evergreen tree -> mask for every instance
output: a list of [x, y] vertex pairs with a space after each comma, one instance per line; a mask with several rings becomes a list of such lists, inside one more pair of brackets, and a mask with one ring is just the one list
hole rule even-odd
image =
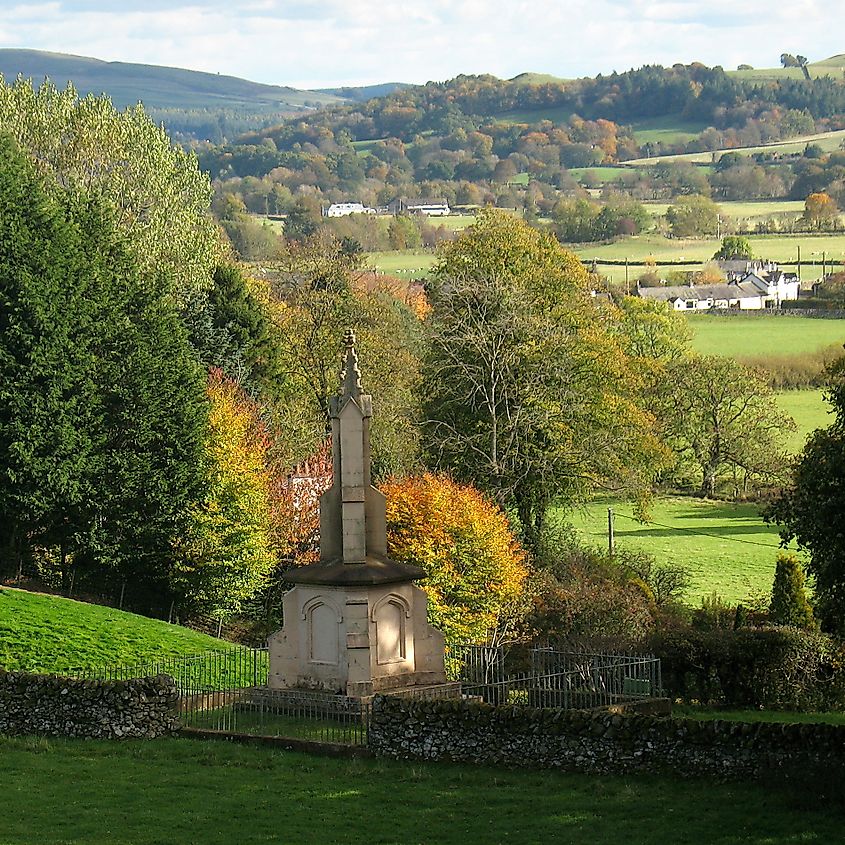
[[795, 555], [781, 553], [778, 554], [769, 613], [771, 621], [781, 624], [807, 629], [815, 629], [815, 623], [812, 608], [806, 596], [804, 587], [805, 577], [801, 564]]

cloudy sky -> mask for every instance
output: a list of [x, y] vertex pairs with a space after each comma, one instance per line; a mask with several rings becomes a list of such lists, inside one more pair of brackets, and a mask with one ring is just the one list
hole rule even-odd
[[41, 49], [111, 60], [167, 65], [234, 75], [261, 82], [307, 87], [399, 81], [415, 83], [448, 79], [460, 73], [491, 73], [506, 79], [527, 70], [569, 77], [621, 71], [644, 64], [698, 61], [731, 69], [743, 61], [758, 67], [776, 66], [782, 52], [806, 55], [812, 61], [845, 51], [845, 36], [835, 21], [841, 16], [841, 0], [657, 0], [351, 0], [204, 0], [46, 0], [0, 0], [0, 47]]

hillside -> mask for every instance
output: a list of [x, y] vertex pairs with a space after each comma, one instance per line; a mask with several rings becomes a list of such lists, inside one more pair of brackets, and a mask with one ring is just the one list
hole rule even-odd
[[71, 669], [115, 665], [129, 665], [171, 657], [186, 656], [229, 647], [227, 643], [179, 626], [110, 608], [47, 595], [0, 588], [0, 667], [10, 671], [20, 670], [60, 673]]
[[[729, 71], [729, 75], [742, 79], [759, 81], [792, 79], [797, 80], [804, 79], [803, 71], [798, 67], [777, 67], [775, 68], [757, 68]], [[841, 79], [845, 68], [845, 54], [838, 54], [823, 60], [809, 63], [807, 67], [811, 79], [817, 79], [826, 76]]]
[[21, 75], [38, 83], [47, 76], [60, 88], [71, 82], [81, 94], [107, 94], [119, 108], [142, 101], [146, 107], [162, 109], [171, 108], [181, 109], [222, 108], [282, 111], [291, 112], [342, 101], [340, 97], [331, 94], [298, 90], [291, 87], [261, 84], [230, 76], [152, 65], [103, 61], [93, 58], [33, 50], [0, 49], [0, 73], [9, 81]]

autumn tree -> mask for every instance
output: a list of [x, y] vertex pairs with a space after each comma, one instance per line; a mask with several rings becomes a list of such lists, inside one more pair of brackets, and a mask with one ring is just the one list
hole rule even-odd
[[831, 229], [835, 224], [839, 215], [839, 209], [835, 202], [827, 193], [819, 192], [808, 195], [805, 201], [805, 209], [802, 217], [811, 228], [819, 230]]
[[715, 497], [719, 478], [726, 469], [742, 473], [744, 486], [747, 481], [757, 479], [771, 482], [779, 478], [788, 463], [782, 441], [784, 433], [795, 429], [794, 422], [780, 410], [765, 380], [756, 373], [729, 359], [713, 356], [693, 356], [677, 359], [666, 368], [665, 412], [659, 415], [664, 422], [666, 440], [682, 463], [689, 461], [701, 474], [700, 494], [705, 497]]
[[477, 643], [504, 636], [515, 620], [514, 613], [528, 573], [525, 554], [514, 538], [505, 513], [473, 487], [456, 483], [444, 476], [426, 474], [422, 476], [391, 480], [380, 486], [386, 497], [388, 553], [395, 560], [420, 566], [428, 576], [421, 583], [429, 598], [429, 621], [443, 632], [448, 643]]
[[425, 448], [431, 465], [475, 485], [517, 512], [527, 536], [538, 535], [552, 502], [570, 504], [583, 498], [599, 481], [634, 490], [646, 485], [664, 455], [652, 431], [653, 419], [636, 404], [638, 375], [631, 372], [618, 339], [608, 329], [609, 315], [595, 306], [588, 292], [588, 275], [575, 256], [563, 249], [550, 235], [533, 229], [507, 212], [488, 210], [456, 242], [444, 247], [431, 284], [432, 312], [427, 322], [428, 345], [422, 390]]
[[269, 469], [270, 440], [258, 406], [234, 383], [217, 370], [212, 370], [208, 381], [209, 415], [204, 461], [209, 471], [209, 484], [202, 500], [192, 509], [190, 523], [184, 536], [177, 539], [179, 558], [171, 581], [182, 598], [184, 606], [224, 616], [239, 610], [243, 601], [257, 592], [276, 564], [271, 533], [270, 489], [272, 481]]

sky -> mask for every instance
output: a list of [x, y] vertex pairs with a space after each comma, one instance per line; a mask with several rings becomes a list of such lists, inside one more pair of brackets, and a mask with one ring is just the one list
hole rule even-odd
[[45, 0], [0, 0], [0, 48], [28, 48], [80, 55], [106, 60], [172, 66], [236, 76], [259, 82], [310, 88], [398, 81], [412, 83], [449, 79], [459, 74], [490, 73], [505, 79], [527, 71], [567, 78], [622, 71], [645, 64], [699, 61], [731, 69], [744, 62], [760, 68], [778, 66], [781, 52], [805, 55], [813, 62], [845, 51], [845, 36], [837, 22], [842, 14], [840, 0], [594, 0], [287, 0], [207, 0]]

